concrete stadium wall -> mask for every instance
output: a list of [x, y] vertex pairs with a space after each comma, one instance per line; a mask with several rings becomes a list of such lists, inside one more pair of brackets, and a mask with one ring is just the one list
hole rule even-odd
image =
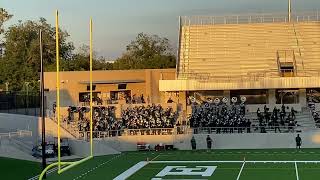
[[[210, 137], [214, 140], [213, 147], [216, 149], [257, 149], [280, 148], [295, 148], [295, 141], [296, 133], [269, 133], [263, 134], [259, 133], [243, 134], [238, 134], [211, 134]], [[175, 148], [182, 150], [190, 150], [191, 146], [190, 141], [192, 137], [192, 134], [188, 134], [186, 135], [156, 135], [134, 136], [128, 136], [116, 137], [100, 140], [102, 144], [103, 142], [107, 146], [111, 147], [119, 151], [135, 151], [137, 150], [136, 146], [137, 142], [144, 142], [150, 144], [153, 149], [156, 144], [162, 143], [165, 144], [173, 144]], [[302, 144], [303, 148], [320, 148], [320, 131], [313, 131], [315, 132], [299, 133], [302, 138]], [[197, 149], [206, 149], [206, 134], [198, 134], [194, 136], [197, 143]]]
[[30, 116], [13, 114], [0, 113], [0, 127], [3, 129], [5, 129], [11, 132], [13, 131], [22, 130], [28, 130], [32, 131], [33, 135], [33, 141], [36, 142], [38, 141], [38, 117], [34, 116]]
[[[257, 149], [280, 148], [295, 148], [295, 141], [296, 133], [263, 133], [255, 134], [257, 133], [251, 134], [227, 134], [223, 135], [221, 134], [217, 135], [215, 134], [209, 136], [214, 140], [213, 147], [216, 149]], [[320, 148], [320, 130], [315, 132], [301, 133], [300, 135], [302, 138], [302, 144], [303, 148]], [[190, 137], [186, 136], [179, 136], [176, 140], [174, 146], [179, 149], [191, 149]], [[206, 149], [206, 139], [207, 135], [203, 134], [201, 135], [194, 135], [197, 143], [197, 149]]]
[[[123, 83], [127, 84], [127, 90], [131, 90], [131, 95], [137, 94], [137, 96], [144, 95], [146, 102], [148, 98], [152, 103], [161, 103], [159, 88], [159, 79], [175, 79], [176, 75], [176, 69], [140, 69], [138, 70], [117, 70], [97, 71], [93, 71], [93, 80], [96, 87], [95, 92], [101, 92], [102, 97], [101, 97], [104, 102], [106, 102], [108, 95], [112, 91], [118, 91], [118, 84], [123, 82]], [[61, 82], [60, 93], [61, 99], [60, 103], [61, 107], [66, 106], [75, 105], [79, 105], [79, 93], [88, 92], [87, 87], [90, 84], [84, 83], [89, 81], [89, 71], [65, 71], [60, 73], [60, 78]], [[56, 101], [56, 72], [45, 72], [44, 76], [45, 88], [50, 91], [46, 91], [47, 102], [47, 106], [51, 111], [53, 103]], [[137, 81], [137, 83], [130, 83], [130, 81]], [[108, 82], [103, 84], [94, 82]]]
[[[90, 154], [90, 143], [85, 141], [75, 140], [69, 140], [69, 144], [71, 148], [71, 152], [74, 156], [75, 155], [82, 157], [88, 157]], [[94, 156], [99, 156], [113, 154], [118, 154], [122, 152], [120, 152], [114, 149], [107, 144], [102, 141], [93, 141], [93, 152]]]
[[[57, 137], [57, 123], [50, 119], [51, 118], [46, 118], [46, 130], [45, 134], [46, 134], [47, 141], [53, 141], [53, 137]], [[74, 138], [69, 132], [65, 130], [61, 127], [60, 130], [60, 134], [62, 138], [65, 138], [74, 139]], [[38, 129], [37, 134], [40, 138], [41, 137], [42, 129], [42, 122], [41, 118], [39, 118], [38, 123]]]
[[[28, 130], [32, 131], [32, 141], [35, 143], [40, 142], [41, 138], [42, 126], [42, 122], [41, 118], [35, 116], [31, 116], [12, 114], [0, 113], [0, 126], [2, 131], [7, 132], [11, 132], [19, 130]], [[53, 137], [57, 137], [57, 125], [55, 122], [48, 118], [46, 118], [46, 136], [48, 141], [53, 141]], [[73, 139], [73, 136], [68, 132], [62, 128], [60, 128], [61, 136], [62, 137], [69, 138]]]

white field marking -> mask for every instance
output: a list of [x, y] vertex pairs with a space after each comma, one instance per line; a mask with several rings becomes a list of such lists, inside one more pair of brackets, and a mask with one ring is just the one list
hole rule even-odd
[[297, 163], [295, 161], [295, 166], [296, 176], [296, 180], [299, 180], [299, 176], [298, 172]]
[[124, 172], [119, 175], [115, 178], [112, 180], [124, 180], [126, 179], [141, 169], [149, 163], [150, 162], [144, 161], [142, 161], [138, 163], [133, 166]]
[[104, 162], [91, 169], [84, 173], [83, 173], [80, 175], [74, 178], [73, 180], [76, 180], [81, 178], [91, 172], [95, 170], [101, 166], [112, 161], [117, 158], [123, 155], [124, 154], [120, 154], [120, 155], [115, 156], [107, 161]]
[[242, 172], [245, 165], [246, 161], [244, 161], [241, 168], [236, 180], [239, 180]]
[[[115, 178], [112, 180], [122, 180], [131, 176], [138, 171], [144, 167], [148, 164], [157, 164], [176, 163], [243, 163], [239, 174], [238, 177], [240, 175], [242, 171], [245, 164], [246, 163], [320, 163], [320, 161], [244, 161], [246, 162], [242, 161], [153, 161], [145, 162], [147, 161], [142, 161], [138, 163], [130, 168], [126, 171]], [[159, 180], [157, 179], [152, 179], [155, 180]], [[185, 179], [183, 180], [187, 180], [189, 179]], [[163, 179], [158, 179], [161, 180]]]
[[[151, 161], [149, 163], [155, 164], [176, 163], [243, 163], [243, 161]], [[320, 163], [320, 161], [246, 161], [246, 163], [296, 163], [294, 162], [301, 163]]]
[[153, 161], [159, 157], [160, 156], [164, 156], [160, 154], [157, 155], [157, 156], [150, 160]]

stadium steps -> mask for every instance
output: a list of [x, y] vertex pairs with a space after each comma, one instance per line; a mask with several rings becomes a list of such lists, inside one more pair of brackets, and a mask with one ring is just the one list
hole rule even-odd
[[[60, 124], [61, 130], [62, 128], [61, 134], [66, 137], [69, 138], [77, 139], [79, 136], [78, 130], [76, 126], [74, 124], [74, 122], [73, 122], [68, 125], [64, 122], [61, 122]], [[56, 137], [57, 136], [56, 132], [56, 128], [58, 124], [53, 118], [46, 118], [47, 121], [46, 126], [46, 131], [50, 132], [46, 134], [49, 134]], [[50, 127], [49, 125], [50, 123]]]
[[[260, 72], [262, 68], [265, 71], [270, 71], [276, 74], [277, 66], [275, 55], [278, 50], [294, 50], [296, 58], [297, 66], [298, 71], [314, 69], [320, 68], [320, 63], [317, 61], [320, 57], [320, 47], [318, 44], [320, 41], [320, 23], [298, 23], [294, 26], [289, 23], [264, 23], [260, 24], [247, 24], [237, 25], [233, 24], [227, 25], [194, 25], [182, 27], [182, 32], [180, 48], [180, 62], [179, 66], [180, 72], [187, 72], [194, 71], [200, 74], [210, 72], [214, 72], [222, 76], [227, 74], [223, 71], [219, 71], [219, 69], [228, 67], [233, 74], [242, 75], [242, 72]], [[237, 59], [237, 65], [233, 62]]]
[[38, 160], [31, 155], [31, 151], [32, 149], [27, 152], [24, 151], [26, 150], [21, 150], [21, 147], [17, 148], [18, 145], [10, 139], [4, 138], [5, 139], [0, 139], [0, 155], [1, 157], [5, 157], [19, 159], [31, 161], [38, 162]]
[[[301, 112], [296, 113], [296, 118], [297, 124], [303, 127], [314, 128], [316, 127], [315, 123], [310, 112], [311, 111], [304, 110]], [[258, 120], [255, 112], [250, 112], [252, 113], [246, 113], [246, 118], [250, 119], [252, 122], [252, 124], [257, 125], [259, 124], [259, 122]], [[288, 111], [287, 114], [288, 116]]]
[[31, 155], [32, 154], [32, 150], [34, 143], [31, 139], [32, 138], [10, 138], [9, 140], [11, 144], [11, 145], [20, 150], [23, 152], [24, 152]]

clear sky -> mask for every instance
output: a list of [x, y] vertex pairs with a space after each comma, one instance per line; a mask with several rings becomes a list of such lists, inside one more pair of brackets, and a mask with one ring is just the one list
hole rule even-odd
[[[47, 19], [49, 23], [54, 24], [54, 17], [55, 9], [59, 10], [61, 27], [69, 32], [71, 39], [77, 47], [81, 44], [88, 44], [89, 37], [88, 32], [89, 17], [91, 16], [94, 21], [94, 46], [99, 55], [111, 58], [117, 57], [124, 51], [127, 44], [136, 37], [139, 32], [144, 32], [150, 34], [156, 34], [162, 37], [166, 37], [170, 40], [173, 47], [177, 47], [178, 31], [178, 16], [182, 15], [218, 15], [239, 14], [254, 13], [287, 12], [287, 0], [0, 0], [0, 7], [4, 8], [15, 16], [6, 24], [7, 28], [11, 24], [17, 23], [20, 20], [25, 20], [29, 19], [34, 20], [43, 17]], [[320, 9], [320, 0], [293, 0], [293, 11], [308, 11]]]

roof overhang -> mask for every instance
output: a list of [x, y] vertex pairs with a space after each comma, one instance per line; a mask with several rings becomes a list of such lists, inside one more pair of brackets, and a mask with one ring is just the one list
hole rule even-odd
[[316, 88], [320, 87], [320, 77], [280, 77], [278, 78], [262, 78], [257, 80], [243, 79], [235, 81], [234, 80], [216, 81], [211, 81], [189, 80], [159, 80], [159, 91], [187, 91], [210, 90], [228, 90], [251, 89], [287, 89], [312, 88]]
[[[94, 81], [91, 83], [96, 84], [118, 84], [133, 83], [143, 83], [146, 81], [144, 80], [134, 79], [136, 80], [110, 80], [98, 81]], [[90, 84], [90, 81], [79, 81], [80, 84]]]

